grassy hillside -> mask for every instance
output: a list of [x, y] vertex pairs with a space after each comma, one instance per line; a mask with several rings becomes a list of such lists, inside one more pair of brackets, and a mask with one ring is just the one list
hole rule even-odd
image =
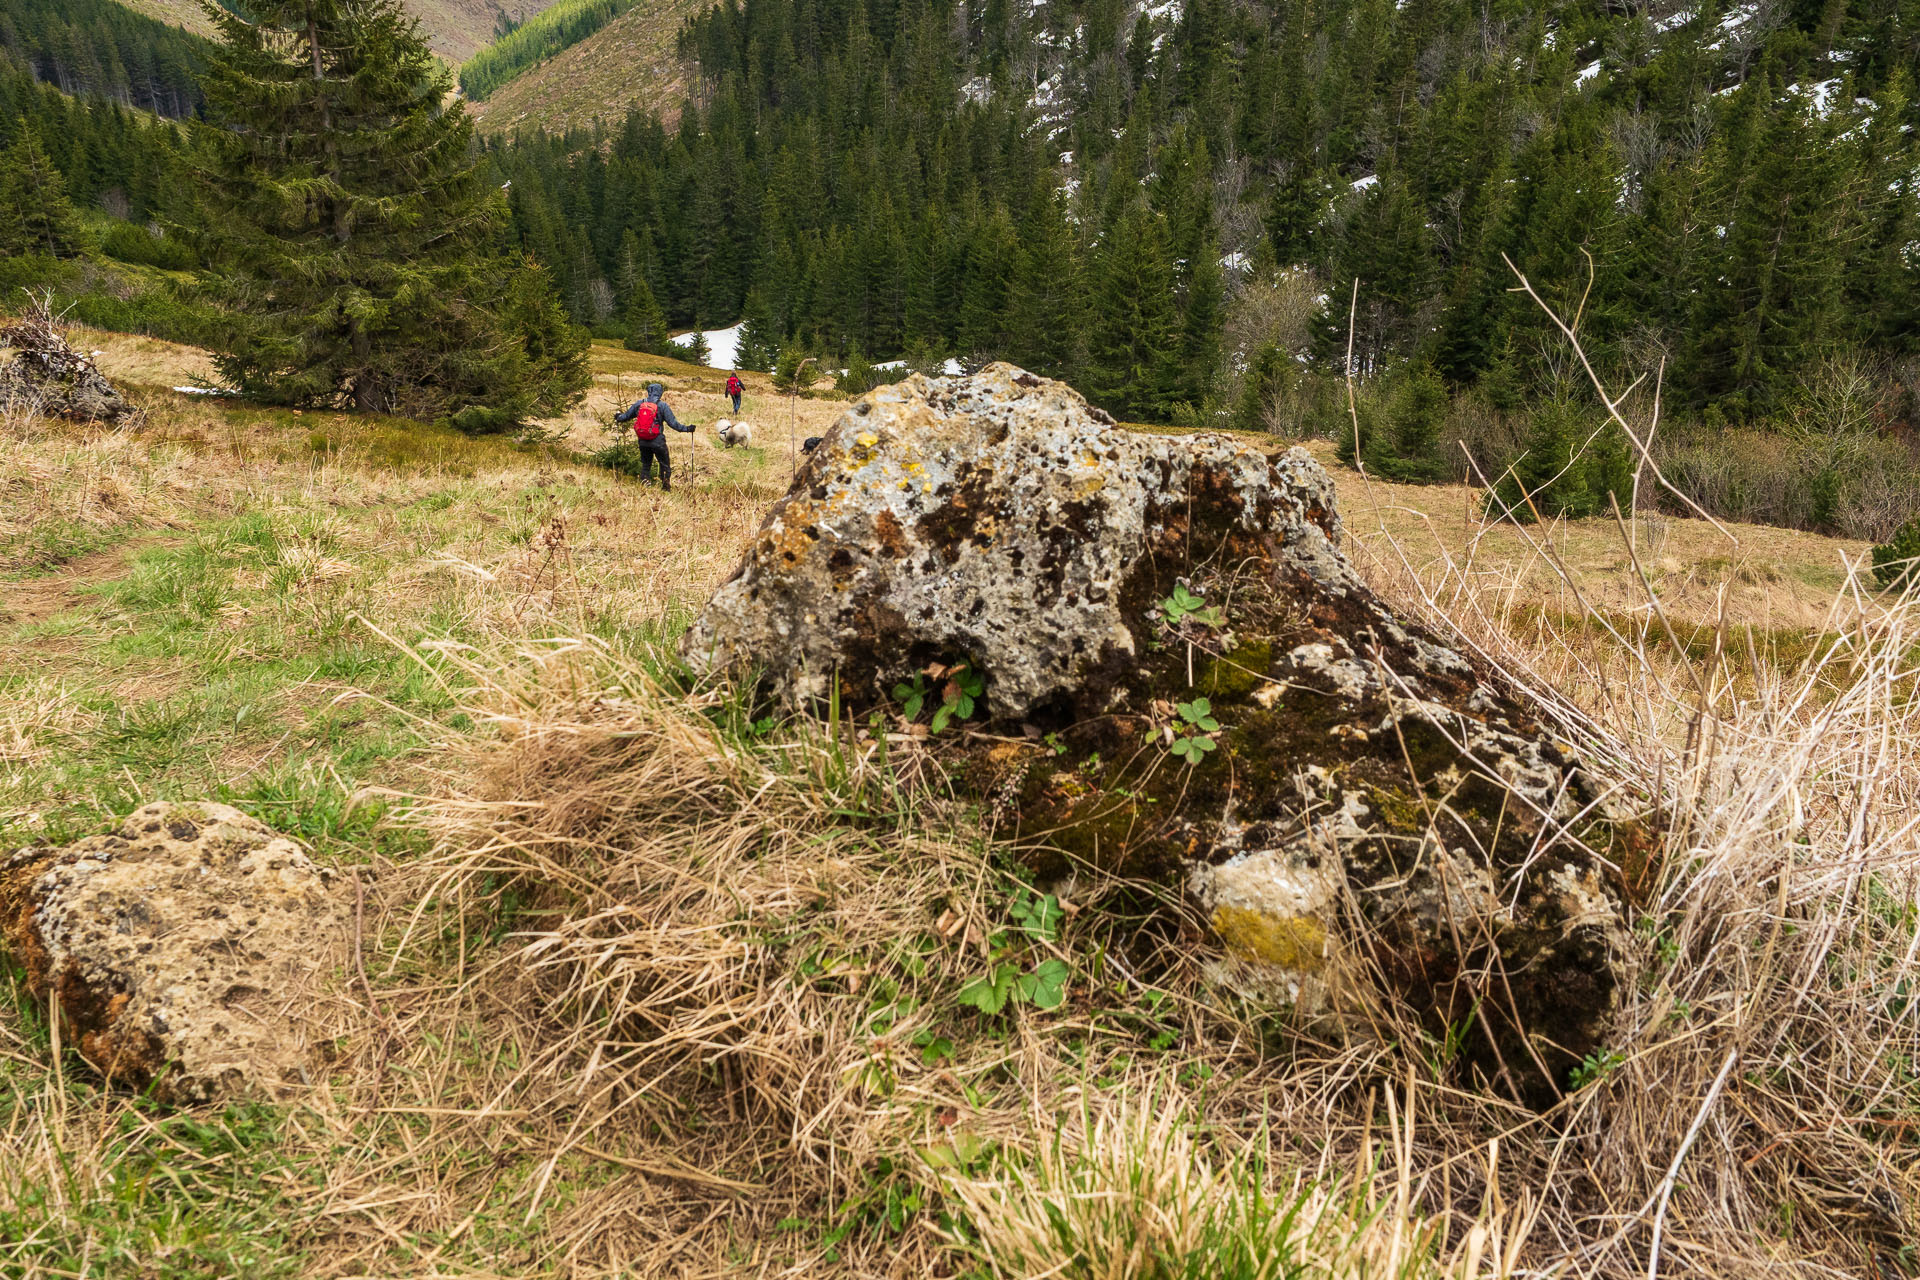
[[702, 7], [701, 0], [640, 0], [635, 6], [592, 36], [517, 77], [471, 108], [484, 130], [501, 134], [530, 126], [556, 132], [590, 125], [596, 118], [615, 123], [636, 106], [658, 110], [670, 124], [678, 119], [679, 109], [695, 77], [695, 69], [675, 56], [675, 36], [686, 15]]
[[213, 35], [214, 27], [195, 0], [119, 0], [128, 8], [157, 20], [203, 35]]
[[[490, 0], [404, 0], [405, 7], [420, 19], [431, 47], [443, 58], [457, 66], [491, 41], [495, 29], [496, 5]], [[194, 0], [120, 0], [131, 9], [202, 34], [212, 34], [212, 27]], [[529, 15], [545, 9], [552, 0], [504, 0], [500, 6], [514, 16]]]
[[[1136, 885], [1037, 894], [938, 777], [936, 755], [910, 733], [759, 718], [725, 691], [689, 689], [671, 647], [789, 481], [788, 433], [817, 434], [845, 405], [774, 398], [763, 375], [745, 374], [759, 449], [674, 437], [678, 484], [668, 496], [582, 463], [614, 408], [655, 377], [688, 422], [720, 416], [722, 373], [597, 345], [592, 398], [538, 447], [354, 415], [270, 410], [174, 393], [210, 369], [195, 349], [87, 330], [74, 335], [151, 413], [143, 431], [107, 432], [15, 415], [0, 431], [0, 848], [91, 831], [148, 797], [222, 796], [298, 837], [358, 885], [356, 964], [337, 978], [352, 1023], [326, 1076], [294, 1101], [168, 1111], [98, 1085], [0, 963], [0, 1274], [21, 1275], [1107, 1276], [1270, 1275], [1233, 1260], [1285, 1258], [1298, 1280], [1467, 1280], [1524, 1274], [1644, 1275], [1649, 1213], [1659, 1204], [1669, 1275], [1888, 1275], [1920, 1203], [1912, 820], [1920, 794], [1911, 611], [1847, 587], [1858, 544], [1676, 519], [1640, 528], [1631, 552], [1610, 520], [1487, 529], [1465, 489], [1377, 484], [1335, 469], [1350, 545], [1363, 571], [1407, 608], [1446, 616], [1517, 676], [1582, 713], [1613, 767], [1699, 797], [1701, 822], [1675, 834], [1640, 925], [1618, 1046], [1545, 1116], [1470, 1095], [1443, 1076], [1448, 1044], [1315, 1041], [1204, 983], [1193, 938], [1141, 941]], [[1056, 956], [1072, 974], [1061, 1006], [979, 1014], [959, 994], [1003, 953]], [[1836, 663], [1808, 664], [1819, 634], [1841, 640]]]

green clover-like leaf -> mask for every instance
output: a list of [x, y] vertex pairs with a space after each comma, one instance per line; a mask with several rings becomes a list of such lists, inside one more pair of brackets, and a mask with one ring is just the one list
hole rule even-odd
[[1021, 977], [1017, 968], [1010, 964], [997, 965], [990, 975], [984, 975], [966, 984], [954, 997], [959, 1003], [970, 1006], [989, 1016], [999, 1015], [1014, 993], [1015, 985]]
[[1056, 958], [1044, 961], [1030, 974], [1019, 978], [1017, 988], [1019, 996], [1038, 1009], [1055, 1009], [1064, 1002], [1065, 988], [1070, 976], [1070, 970], [1064, 962]]
[[1028, 899], [1023, 892], [1022, 900], [1017, 903], [1011, 913], [1016, 924], [1023, 932], [1046, 941], [1052, 941], [1057, 937], [1058, 927], [1064, 913], [1056, 896], [1049, 894]]

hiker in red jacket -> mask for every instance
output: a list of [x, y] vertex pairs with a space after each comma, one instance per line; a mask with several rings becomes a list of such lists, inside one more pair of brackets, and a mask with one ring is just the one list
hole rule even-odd
[[637, 401], [614, 419], [618, 423], [632, 422], [641, 456], [641, 483], [650, 483], [653, 463], [658, 460], [662, 490], [671, 492], [671, 462], [662, 428], [667, 427], [686, 433], [693, 433], [695, 426], [682, 424], [662, 398], [664, 386], [656, 381], [648, 385], [646, 398]]
[[737, 415], [740, 411], [741, 401], [744, 390], [744, 386], [742, 381], [735, 372], [730, 376], [726, 384], [726, 394], [731, 398], [733, 411]]

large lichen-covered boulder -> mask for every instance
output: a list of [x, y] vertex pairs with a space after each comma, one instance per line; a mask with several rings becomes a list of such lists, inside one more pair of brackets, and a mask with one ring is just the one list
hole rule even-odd
[[62, 848], [26, 848], [0, 863], [0, 939], [25, 971], [30, 992], [57, 1009], [63, 1036], [103, 1075], [174, 1103], [200, 1103], [243, 1094], [274, 1095], [309, 1080], [320, 1040], [314, 1016], [326, 978], [342, 957], [346, 916], [334, 876], [311, 861], [296, 844], [234, 808], [214, 803], [151, 803], [135, 811], [112, 831]]
[[703, 672], [755, 673], [801, 704], [836, 686], [847, 703], [872, 706], [924, 668], [967, 664], [986, 686], [973, 718], [1003, 731], [967, 748], [961, 767], [1036, 852], [1033, 871], [1051, 879], [1095, 871], [1180, 886], [1221, 947], [1217, 977], [1252, 999], [1349, 1026], [1378, 1024], [1387, 997], [1509, 1092], [1542, 1100], [1602, 1041], [1614, 1003], [1623, 938], [1619, 867], [1646, 856], [1643, 828], [1564, 753], [1511, 685], [1376, 597], [1343, 554], [1331, 481], [1304, 451], [1267, 455], [1225, 435], [1171, 436], [1124, 430], [1064, 386], [997, 364], [968, 379], [910, 378], [858, 401], [815, 450], [684, 642], [687, 659]]

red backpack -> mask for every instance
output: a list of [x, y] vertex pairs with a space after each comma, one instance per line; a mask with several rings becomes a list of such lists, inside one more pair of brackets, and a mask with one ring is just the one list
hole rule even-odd
[[662, 433], [659, 421], [659, 408], [655, 402], [647, 401], [639, 405], [633, 423], [637, 440], [643, 443], [660, 439]]
[[729, 378], [726, 389], [729, 395], [740, 394], [743, 390], [743, 385], [740, 379], [736, 375]]

